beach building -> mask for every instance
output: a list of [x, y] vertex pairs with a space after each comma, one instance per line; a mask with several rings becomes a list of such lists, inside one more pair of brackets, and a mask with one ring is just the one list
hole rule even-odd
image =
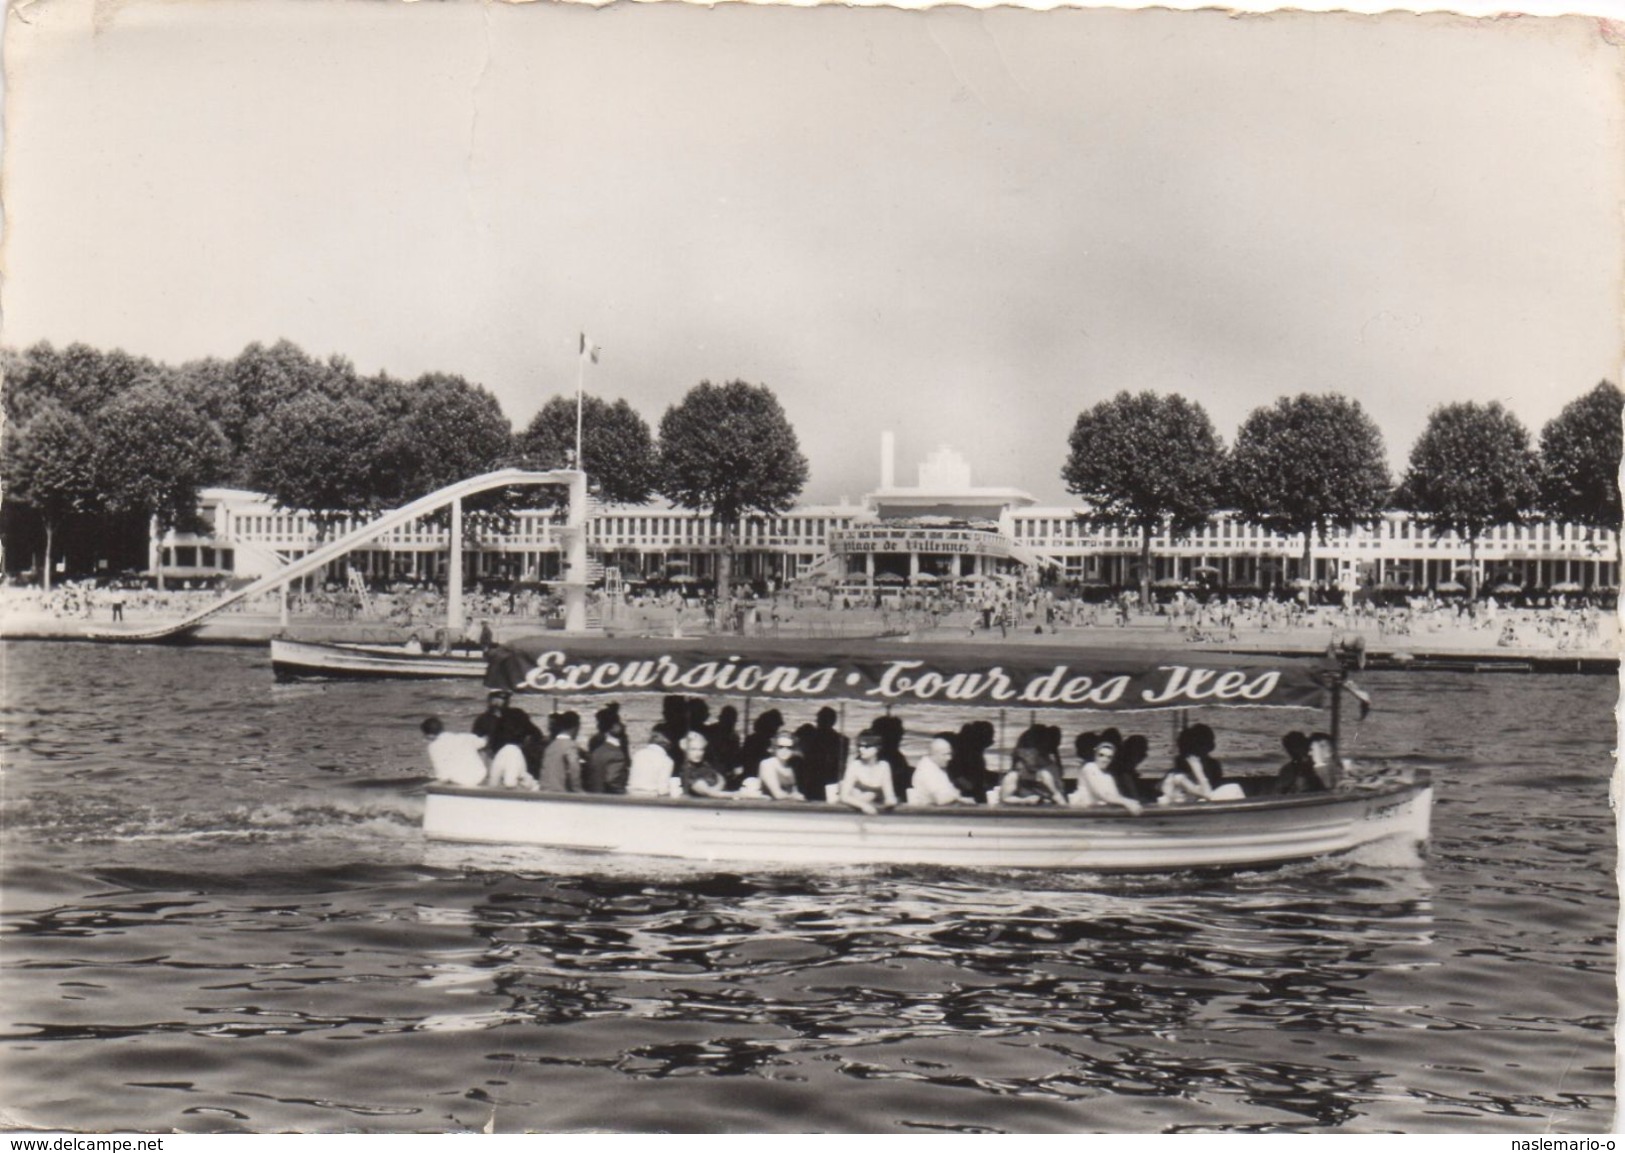
[[[878, 486], [856, 503], [799, 506], [777, 516], [745, 516], [736, 526], [735, 578], [771, 587], [815, 583], [882, 592], [1005, 575], [1049, 575], [1085, 588], [1126, 588], [1138, 585], [1139, 538], [1134, 532], [1091, 526], [1083, 506], [1042, 506], [1018, 488], [976, 485], [963, 455], [942, 445], [918, 464], [916, 484], [898, 484], [893, 436], [881, 436]], [[1154, 537], [1152, 580], [1166, 586], [1197, 583], [1242, 592], [1283, 587], [1302, 576], [1331, 588], [1444, 589], [1467, 582], [1469, 547], [1452, 533], [1435, 533], [1406, 513], [1392, 512], [1370, 525], [1312, 542], [1310, 570], [1301, 573], [1303, 539], [1281, 536], [1222, 512], [1189, 537]], [[307, 553], [318, 542], [314, 524], [307, 515], [279, 508], [268, 497], [241, 489], [209, 488], [200, 495], [201, 532], [168, 534], [154, 546], [149, 566], [169, 579], [257, 577]], [[666, 505], [593, 505], [587, 522], [592, 574], [621, 584], [639, 581], [698, 585], [714, 578], [724, 536], [716, 519]], [[1492, 529], [1477, 545], [1482, 584], [1572, 591], [1618, 588], [1615, 534], [1551, 521]], [[469, 580], [557, 580], [564, 572], [562, 519], [552, 510], [524, 510], [464, 549], [464, 570]], [[349, 554], [348, 567], [370, 579], [435, 582], [446, 574], [448, 541], [445, 527], [426, 519], [374, 539]], [[332, 531], [339, 536], [357, 525], [343, 522]]]

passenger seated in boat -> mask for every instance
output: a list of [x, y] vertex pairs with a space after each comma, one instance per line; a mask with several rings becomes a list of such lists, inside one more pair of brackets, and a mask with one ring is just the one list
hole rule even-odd
[[527, 750], [539, 747], [543, 735], [524, 711], [510, 704], [511, 694], [507, 690], [493, 689], [487, 694], [487, 710], [476, 718], [472, 726], [473, 733], [485, 739], [485, 750], [490, 767], [486, 783], [494, 787], [534, 789], [536, 784]]
[[797, 784], [797, 768], [801, 759], [801, 751], [792, 735], [782, 730], [773, 737], [773, 754], [760, 762], [757, 775], [762, 791], [771, 799], [800, 801], [806, 799]]
[[1330, 733], [1317, 732], [1310, 734], [1310, 758], [1316, 772], [1331, 785], [1337, 781], [1339, 770], [1343, 765], [1337, 752], [1335, 743]]
[[1111, 773], [1110, 769], [1124, 741], [1116, 728], [1109, 728], [1100, 734], [1084, 733], [1077, 738], [1075, 749], [1082, 763], [1077, 787], [1070, 798], [1074, 807], [1117, 806], [1137, 815], [1143, 810], [1135, 790], [1126, 794]]
[[890, 765], [879, 759], [882, 736], [871, 728], [859, 734], [857, 741], [857, 757], [848, 763], [840, 785], [839, 801], [868, 815], [876, 815], [881, 808], [890, 809], [896, 806], [897, 800], [893, 785]]
[[724, 761], [718, 757], [719, 750], [713, 747], [711, 751], [712, 760], [729, 772], [731, 776], [744, 771], [755, 772], [764, 761], [773, 757], [775, 742], [785, 723], [783, 715], [778, 709], [769, 708], [757, 716], [753, 722], [752, 731], [735, 751], [732, 760]]
[[885, 715], [875, 719], [872, 728], [879, 736], [881, 741], [878, 758], [891, 768], [894, 795], [906, 796], [912, 773], [911, 767], [901, 747], [907, 731], [901, 718], [893, 715]]
[[1012, 765], [1001, 780], [999, 797], [1002, 804], [1052, 804], [1066, 805], [1068, 801], [1060, 782], [1060, 774], [1044, 746], [1044, 734], [1034, 733], [1039, 726], [1034, 726], [1023, 733], [1018, 740]]
[[707, 741], [702, 732], [692, 731], [683, 740], [684, 761], [681, 770], [683, 788], [686, 795], [705, 798], [731, 798], [738, 795], [726, 789], [724, 772], [707, 758]]
[[1289, 758], [1276, 777], [1271, 790], [1274, 794], [1285, 795], [1325, 791], [1326, 786], [1311, 756], [1311, 739], [1300, 731], [1293, 730], [1282, 737], [1282, 744]]
[[582, 771], [583, 791], [599, 793], [622, 794], [626, 792], [630, 758], [626, 749], [626, 730], [620, 720], [619, 705], [613, 703], [595, 713], [596, 734], [589, 740], [586, 761]]
[[542, 757], [539, 787], [543, 792], [583, 792], [580, 755], [576, 742], [580, 726], [579, 715], [571, 711], [549, 717], [550, 738]]
[[708, 744], [709, 758], [726, 772], [732, 785], [745, 768], [754, 766], [741, 760], [741, 742], [737, 726], [739, 712], [733, 705], [724, 705], [719, 709], [717, 719], [703, 728]]
[[995, 741], [995, 729], [989, 721], [974, 721], [963, 725], [955, 737], [953, 744], [953, 757], [948, 767], [950, 777], [959, 791], [970, 796], [978, 803], [985, 803], [989, 793], [998, 786], [998, 778], [989, 772], [986, 761], [986, 751]]
[[440, 718], [431, 715], [422, 722], [420, 729], [427, 741], [427, 750], [434, 780], [465, 787], [479, 786], [485, 781], [488, 771], [482, 752], [485, 741], [474, 733], [461, 733], [446, 731]]
[[796, 753], [792, 766], [799, 792], [808, 800], [822, 800], [824, 796], [824, 784], [815, 774], [810, 750], [815, 746], [819, 739], [817, 727], [811, 723], [804, 723], [796, 728], [791, 737]]
[[632, 753], [626, 791], [628, 795], [645, 796], [668, 796], [676, 765], [672, 756], [673, 744], [662, 725], [657, 724], [652, 730], [649, 742]]
[[838, 797], [840, 783], [848, 757], [848, 740], [837, 728], [838, 714], [834, 708], [824, 706], [819, 709], [812, 735], [802, 737], [801, 743], [806, 768], [801, 790], [809, 799], [835, 801]]
[[1146, 737], [1136, 734], [1127, 737], [1107, 770], [1122, 795], [1135, 798], [1143, 802], [1156, 797], [1156, 787], [1138, 776], [1138, 766], [1144, 762], [1149, 750], [1149, 744]]
[[416, 655], [421, 655], [424, 651], [422, 643], [418, 636], [414, 632], [402, 646], [404, 651], [409, 654]]
[[949, 775], [948, 768], [953, 756], [953, 733], [940, 731], [932, 739], [929, 754], [915, 763], [910, 786], [906, 795], [910, 805], [930, 805], [975, 804], [976, 799], [961, 792]]
[[1162, 781], [1159, 804], [1174, 804], [1195, 801], [1242, 800], [1245, 795], [1240, 785], [1232, 783], [1222, 783], [1222, 766], [1211, 754], [1217, 744], [1213, 732], [1206, 724], [1198, 724], [1181, 731], [1176, 741], [1178, 751], [1173, 765]]

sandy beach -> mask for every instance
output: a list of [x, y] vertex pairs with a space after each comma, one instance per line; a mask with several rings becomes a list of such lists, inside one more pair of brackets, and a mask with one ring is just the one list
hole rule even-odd
[[[963, 609], [940, 615], [934, 623], [925, 613], [791, 604], [780, 600], [775, 623], [771, 607], [762, 603], [759, 623], [747, 624], [746, 635], [830, 638], [893, 635], [904, 643], [910, 640], [945, 640], [1116, 647], [1177, 648], [1300, 654], [1321, 654], [1333, 640], [1359, 634], [1371, 658], [1390, 658], [1398, 654], [1498, 661], [1549, 658], [1594, 662], [1619, 658], [1619, 624], [1613, 612], [1597, 612], [1589, 626], [1576, 610], [1499, 609], [1492, 618], [1467, 619], [1447, 609], [1413, 612], [1401, 631], [1389, 632], [1372, 621], [1331, 608], [1313, 609], [1305, 623], [1238, 621], [1233, 630], [1207, 626], [1195, 641], [1172, 617], [1149, 613], [1132, 615], [1120, 625], [1103, 609], [1096, 624], [1041, 623], [1036, 617], [1005, 628], [983, 628], [975, 612]], [[427, 641], [436, 625], [428, 620], [408, 627], [377, 615], [336, 616], [326, 609], [294, 612], [285, 627], [275, 611], [231, 609], [206, 620], [190, 635], [194, 643], [254, 645], [278, 635], [307, 641], [401, 643], [414, 632]], [[197, 594], [176, 594], [181, 603], [149, 608], [127, 606], [122, 623], [112, 621], [108, 603], [93, 603], [90, 614], [67, 615], [40, 604], [37, 595], [12, 595], [0, 601], [0, 638], [80, 640], [121, 628], [138, 629], [182, 618]], [[711, 632], [699, 607], [617, 605], [602, 615], [604, 631], [612, 635], [704, 635]], [[497, 640], [544, 631], [549, 623], [540, 616], [512, 615], [474, 601], [466, 615], [473, 635], [487, 619]]]

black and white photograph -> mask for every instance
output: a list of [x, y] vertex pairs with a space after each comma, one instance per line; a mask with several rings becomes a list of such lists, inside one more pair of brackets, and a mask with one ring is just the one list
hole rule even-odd
[[1617, 733], [1625, 262], [1625, 23], [1590, 14], [1484, 17], [1446, 13], [262, 0], [30, 0], [6, 9], [0, 369], [0, 1126], [10, 1135], [610, 1134], [1605, 1135], [1617, 1127]]

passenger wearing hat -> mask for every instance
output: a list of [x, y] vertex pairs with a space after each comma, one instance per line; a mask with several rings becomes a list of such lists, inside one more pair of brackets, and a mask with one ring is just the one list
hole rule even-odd
[[839, 801], [868, 815], [876, 815], [881, 808], [890, 809], [898, 804], [893, 784], [891, 766], [878, 758], [883, 743], [881, 734], [872, 728], [861, 732], [856, 740], [857, 756], [848, 763], [840, 784]]
[[487, 710], [476, 718], [472, 726], [472, 732], [485, 740], [485, 752], [490, 761], [490, 772], [485, 783], [494, 787], [534, 789], [536, 780], [532, 773], [532, 754], [542, 743], [542, 734], [524, 711], [510, 704], [511, 692], [498, 688], [487, 693]]
[[1136, 795], [1125, 795], [1110, 772], [1111, 765], [1124, 742], [1117, 728], [1110, 728], [1099, 734], [1085, 733], [1080, 735], [1075, 747], [1082, 764], [1077, 787], [1070, 800], [1074, 806], [1118, 806], [1137, 816], [1143, 809]]

